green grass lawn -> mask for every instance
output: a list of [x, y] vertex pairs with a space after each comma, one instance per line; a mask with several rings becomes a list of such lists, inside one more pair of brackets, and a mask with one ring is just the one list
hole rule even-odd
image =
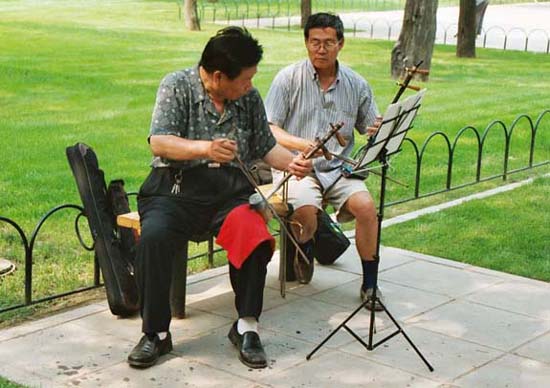
[[391, 226], [383, 230], [382, 237], [383, 244], [450, 259], [545, 281], [550, 281], [550, 203], [550, 177], [546, 176], [520, 188], [480, 200], [474, 200], [462, 205], [418, 218], [408, 222]]
[[1, 377], [0, 378], [0, 388], [16, 388], [25, 387], [22, 385], [20, 385], [9, 381]]
[[[201, 32], [186, 32], [174, 2], [74, 0], [70, 1], [0, 0], [0, 152], [2, 163], [0, 171], [0, 214], [18, 222], [29, 235], [42, 215], [57, 204], [81, 203], [65, 156], [65, 147], [83, 141], [95, 149], [107, 179], [123, 178], [129, 191], [137, 190], [147, 173], [150, 154], [146, 141], [151, 113], [159, 80], [168, 72], [196, 64], [206, 40], [221, 26], [204, 25]], [[525, 113], [534, 119], [550, 105], [550, 92], [544, 81], [550, 72], [550, 57], [544, 54], [478, 49], [477, 59], [457, 59], [451, 46], [436, 46], [428, 92], [411, 137], [421, 144], [431, 132], [442, 131], [452, 139], [462, 126], [473, 125], [481, 130], [494, 119], [501, 119], [508, 127], [517, 115]], [[48, 221], [40, 235], [35, 248], [35, 298], [89, 284], [92, 280], [92, 255], [81, 249], [72, 230], [75, 213], [67, 210]], [[392, 42], [349, 38], [341, 55], [342, 62], [351, 66], [370, 81], [382, 111], [396, 92], [395, 82], [388, 76]], [[273, 77], [281, 67], [305, 57], [301, 32], [274, 32], [270, 30], [253, 30], [266, 52], [254, 82], [264, 96]], [[0, 282], [0, 307], [22, 301], [24, 262], [22, 250], [12, 229], [0, 223], [0, 254], [18, 264], [18, 271]], [[435, 141], [431, 155], [423, 168], [422, 193], [441, 188], [444, 181], [446, 160], [439, 143]], [[526, 119], [515, 128], [512, 141], [511, 168], [525, 165], [529, 127]], [[494, 174], [502, 165], [503, 136], [498, 131], [483, 151], [488, 163], [484, 167], [483, 176]], [[455, 182], [472, 180], [472, 138], [466, 137], [461, 143], [461, 155], [456, 163]], [[406, 149], [392, 160], [391, 175], [410, 184], [413, 178], [410, 149]], [[541, 123], [536, 145], [535, 162], [550, 160], [550, 114]], [[388, 201], [410, 195], [410, 190], [389, 184]], [[223, 255], [218, 255], [217, 262], [223, 262]], [[199, 263], [194, 270], [205, 267]]]

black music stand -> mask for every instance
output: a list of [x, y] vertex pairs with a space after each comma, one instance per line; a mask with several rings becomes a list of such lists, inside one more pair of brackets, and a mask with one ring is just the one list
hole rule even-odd
[[[359, 159], [345, 175], [358, 175], [372, 170], [371, 164], [378, 162], [381, 168], [381, 179], [380, 196], [378, 212], [378, 233], [376, 249], [376, 256], [379, 257], [380, 250], [381, 228], [384, 211], [388, 157], [400, 151], [402, 143], [408, 130], [412, 127], [412, 123], [418, 111], [425, 89], [424, 89], [400, 102], [392, 103], [385, 112], [383, 121], [375, 137], [370, 141], [364, 152], [360, 153]], [[376, 274], [372, 298], [362, 303], [306, 357], [307, 361], [318, 350], [335, 334], [343, 328], [347, 331], [368, 350], [371, 351], [397, 334], [401, 333], [426, 365], [430, 371], [435, 370], [418, 349], [376, 294], [378, 274]], [[377, 301], [397, 328], [397, 330], [384, 338], [373, 344], [373, 340], [375, 320], [375, 305]], [[370, 303], [370, 322], [368, 343], [364, 342], [347, 324], [358, 312], [364, 308]]]

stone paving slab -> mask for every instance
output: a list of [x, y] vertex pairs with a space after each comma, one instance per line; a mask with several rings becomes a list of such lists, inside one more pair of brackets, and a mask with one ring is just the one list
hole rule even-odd
[[412, 318], [407, 322], [423, 328], [453, 337], [470, 341], [504, 351], [508, 351], [550, 330], [550, 321], [541, 320], [491, 307], [460, 300], [442, 306], [418, 317]]
[[277, 374], [260, 381], [274, 387], [324, 387], [329, 388], [342, 387], [420, 387], [424, 388], [437, 387], [438, 383], [421, 377], [370, 361], [337, 351], [314, 355], [310, 361], [305, 361], [297, 367], [284, 370]]
[[[350, 234], [351, 245], [334, 264], [329, 267], [332, 269], [343, 271], [356, 274], [362, 276], [362, 268], [355, 246], [355, 241], [352, 234]], [[414, 259], [406, 256], [392, 248], [382, 247], [380, 255], [383, 259], [379, 262], [379, 272], [381, 273], [391, 268], [413, 261]], [[316, 268], [318, 267], [323, 268], [323, 266], [316, 264]]]
[[[104, 333], [115, 336], [122, 339], [137, 343], [141, 336], [141, 320], [138, 316], [131, 318], [122, 319], [114, 317], [108, 312], [103, 312], [98, 314], [87, 316], [74, 323], [88, 330], [92, 330], [100, 334]], [[187, 307], [185, 319], [173, 319], [171, 325], [171, 332], [175, 343], [180, 338], [190, 338], [199, 336], [211, 330], [233, 322], [233, 319], [228, 318]]]
[[312, 344], [263, 328], [261, 332], [262, 343], [267, 350], [268, 360], [268, 367], [264, 369], [252, 369], [243, 366], [237, 358], [237, 349], [227, 340], [227, 335], [232, 325], [226, 325], [203, 336], [190, 339], [185, 339], [175, 346], [174, 352], [180, 354], [184, 358], [189, 357], [203, 364], [246, 378], [252, 378], [259, 381], [264, 377], [279, 373], [282, 370], [290, 368], [304, 361], [306, 357], [301, 349], [309, 349]]
[[505, 310], [520, 314], [524, 314], [546, 320], [550, 320], [550, 285], [546, 284], [545, 286], [525, 283], [520, 283], [513, 281], [505, 281], [507, 282], [493, 285], [477, 292], [467, 297], [468, 300], [478, 303], [499, 308]]
[[391, 281], [391, 282], [455, 298], [489, 286], [503, 281], [499, 278], [467, 271], [460, 268], [452, 267], [445, 265], [435, 264], [418, 260], [380, 274], [380, 279], [384, 281]]
[[[289, 282], [287, 289], [287, 292], [293, 294], [303, 296], [310, 296], [335, 287], [348, 282], [359, 279], [359, 275], [343, 271], [336, 271], [329, 267], [319, 265], [315, 265], [313, 278], [310, 284], [302, 285], [297, 282]], [[279, 279], [268, 274], [268, 277], [266, 281], [267, 285], [272, 288], [279, 287]]]
[[[261, 326], [297, 339], [306, 341], [310, 343], [310, 349], [303, 350], [303, 358], [313, 349], [315, 344], [319, 343], [351, 313], [353, 309], [346, 309], [335, 305], [313, 300], [308, 298], [302, 298], [272, 310], [262, 315]], [[357, 316], [350, 325], [352, 329], [357, 330], [360, 335], [364, 335], [368, 334], [369, 322], [370, 316], [366, 314], [362, 314]], [[336, 347], [348, 343], [353, 340], [347, 333], [342, 332], [335, 335], [327, 345], [329, 347]], [[388, 321], [385, 317], [377, 316], [375, 321], [379, 330], [388, 325]]]
[[68, 385], [75, 387], [141, 387], [145, 388], [156, 387], [228, 387], [232, 386], [239, 387], [256, 387], [254, 382], [219, 370], [203, 364], [191, 359], [171, 355], [163, 358], [155, 368], [142, 370], [129, 368], [125, 361], [110, 368], [103, 369], [95, 373], [73, 378]]
[[131, 341], [125, 341], [108, 334], [99, 334], [91, 330], [85, 329], [73, 322], [63, 324], [36, 331], [21, 337], [1, 342], [0, 351], [0, 375], [11, 378], [11, 371], [30, 373], [33, 377], [30, 382], [25, 379], [19, 381], [34, 385], [36, 381], [34, 375], [41, 377], [40, 384], [47, 384], [53, 386], [58, 386], [81, 375], [120, 363], [126, 356], [135, 344]]
[[[187, 319], [172, 321], [174, 350], [150, 370], [134, 370], [126, 364], [127, 354], [140, 337], [141, 320], [137, 317], [122, 319], [112, 316], [105, 301], [94, 303], [19, 326], [0, 331], [0, 375], [28, 386], [53, 387], [155, 387], [305, 387], [469, 387], [473, 386], [518, 387], [545, 386], [550, 380], [550, 320], [548, 314], [549, 284], [434, 257], [392, 248], [383, 248], [380, 282], [388, 308], [435, 369], [432, 374], [400, 333], [370, 352], [342, 328], [308, 362], [305, 357], [360, 304], [358, 292], [360, 278], [359, 259], [351, 249], [333, 266], [317, 266], [312, 284], [287, 283], [287, 298], [281, 298], [279, 292], [277, 255], [269, 266], [268, 285], [265, 292], [265, 309], [260, 322], [261, 334], [269, 360], [268, 369], [251, 370], [238, 362], [236, 350], [225, 337], [236, 315], [226, 267], [188, 277]], [[368, 342], [370, 313], [362, 309], [347, 325]], [[385, 313], [377, 313], [374, 343], [397, 329]]]
[[[380, 281], [378, 286], [381, 288], [386, 306], [392, 315], [399, 320], [404, 320], [434, 308], [452, 300], [452, 299], [446, 296], [432, 293], [421, 290], [392, 283]], [[350, 309], [356, 308], [360, 304], [359, 291], [361, 284], [361, 280], [356, 280], [312, 296], [311, 298], [317, 300], [341, 306]]]
[[550, 365], [550, 330], [547, 333], [537, 338], [518, 348], [514, 352], [514, 354], [525, 357], [530, 358], [544, 362]]
[[506, 355], [483, 367], [478, 369], [456, 381], [458, 385], [466, 387], [485, 387], [489, 388], [498, 387], [548, 387], [550, 380], [550, 365], [537, 361], [512, 355]]
[[[70, 310], [41, 319], [3, 330], [0, 330], [0, 341], [13, 338], [37, 331], [56, 326], [63, 323], [72, 321], [99, 312], [108, 310], [107, 304], [101, 305], [95, 304], [92, 304]], [[109, 313], [111, 317], [113, 316]]]
[[[398, 336], [386, 343], [378, 347], [373, 351], [368, 351], [358, 342], [353, 342], [340, 350], [362, 357], [368, 358], [397, 369], [421, 375], [425, 377], [442, 383], [450, 381], [504, 354], [504, 353], [487, 347], [427, 330], [407, 325], [402, 325], [405, 332], [434, 368], [434, 372], [430, 372], [421, 359], [403, 336]], [[394, 328], [380, 333], [375, 337], [375, 341], [389, 334]]]
[[[228, 317], [233, 320], [237, 318], [234, 303], [234, 295], [232, 290], [228, 273], [227, 272], [215, 278], [208, 279], [191, 285], [187, 291], [187, 306], [199, 310]], [[286, 299], [281, 298], [278, 283], [274, 282], [264, 290], [264, 312], [283, 304], [296, 298], [296, 296], [290, 293], [286, 295]], [[278, 263], [270, 263], [269, 267], [272, 268]]]

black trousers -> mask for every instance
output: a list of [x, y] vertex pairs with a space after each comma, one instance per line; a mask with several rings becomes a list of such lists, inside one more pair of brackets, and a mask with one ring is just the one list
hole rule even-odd
[[[181, 174], [180, 194], [171, 193], [178, 171], [170, 168], [159, 168], [153, 169], [141, 188], [138, 199], [138, 206], [141, 223], [141, 235], [137, 251], [135, 271], [139, 289], [143, 332], [147, 333], [168, 331], [171, 319], [170, 294], [173, 261], [180, 258], [187, 241], [200, 239], [207, 233], [217, 234], [227, 214], [238, 205], [246, 203], [253, 189], [239, 169], [228, 167], [210, 169], [205, 166], [194, 168]], [[263, 304], [263, 292], [268, 263], [272, 253], [269, 244], [262, 244], [257, 247], [239, 270], [230, 265], [230, 277], [235, 296], [235, 304], [239, 317], [252, 316], [258, 319], [261, 313]]]

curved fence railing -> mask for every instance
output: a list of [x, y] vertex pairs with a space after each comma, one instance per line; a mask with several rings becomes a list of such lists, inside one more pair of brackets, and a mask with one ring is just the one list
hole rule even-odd
[[[515, 118], [508, 128], [502, 120], [494, 120], [481, 131], [472, 126], [466, 126], [459, 130], [453, 139], [440, 130], [431, 134], [420, 144], [409, 138], [405, 139], [399, 156], [406, 158], [408, 164], [412, 159], [414, 173], [412, 194], [404, 195], [393, 201], [388, 201], [385, 206], [388, 207], [462, 188], [498, 178], [505, 180], [512, 174], [550, 164], [550, 109], [546, 109], [534, 120], [524, 113]], [[85, 244], [79, 226], [79, 220], [86, 215], [80, 205], [64, 204], [51, 209], [39, 220], [29, 238], [16, 222], [6, 217], [0, 217], [0, 223], [7, 223], [16, 230], [25, 254], [25, 283], [24, 302], [10, 306], [4, 306], [0, 308], [1, 313], [99, 287], [101, 283], [98, 263], [94, 259], [94, 280], [92, 285], [37, 299], [32, 299], [33, 281], [34, 250], [38, 235], [52, 215], [62, 210], [73, 209], [78, 211], [74, 221], [74, 230], [80, 244], [86, 250], [90, 251], [94, 248]], [[438, 143], [443, 142], [443, 154], [446, 162], [438, 166], [445, 177], [443, 185], [425, 193], [421, 192], [422, 180], [429, 178], [421, 172], [431, 151]], [[459, 142], [467, 136], [473, 136], [473, 160], [468, 164], [474, 167], [473, 178], [470, 182], [455, 182], [456, 153], [463, 144]], [[510, 168], [511, 150], [516, 129], [522, 123], [528, 127], [528, 150], [525, 164], [515, 168]], [[501, 167], [498, 172], [483, 176], [484, 155], [489, 139], [500, 136], [504, 145], [501, 157]], [[209, 265], [213, 266], [213, 254], [221, 249], [215, 250], [211, 239], [208, 244], [208, 250], [190, 257], [189, 261], [208, 256]], [[536, 154], [539, 149], [546, 150], [544, 155]], [[543, 124], [545, 125], [545, 138], [541, 136]], [[547, 143], [537, 145], [537, 141]], [[536, 156], [540, 159], [535, 161]]]
[[[461, 128], [453, 139], [441, 131], [437, 131], [429, 135], [420, 146], [413, 139], [405, 138], [401, 154], [412, 153], [415, 173], [413, 194], [387, 203], [386, 206], [392, 206], [414, 200], [431, 196], [445, 192], [458, 189], [499, 178], [506, 180], [509, 175], [537, 167], [550, 164], [550, 136], [547, 136], [545, 146], [540, 148], [547, 150], [539, 162], [535, 162], [537, 140], [542, 141], [542, 139], [537, 137], [541, 132], [542, 123], [546, 123], [550, 130], [550, 108], [539, 114], [536, 120], [525, 114], [518, 115], [508, 127], [500, 120], [495, 120], [488, 124], [482, 132], [472, 126], [468, 126]], [[432, 144], [438, 141], [442, 141], [444, 145], [446, 162], [441, 168], [445, 170], [445, 180], [443, 186], [427, 193], [421, 193], [422, 169], [426, 154]], [[459, 141], [470, 134], [475, 138], [475, 158], [474, 162], [475, 170], [473, 175], [475, 178], [468, 182], [454, 183], [455, 159], [459, 146]], [[522, 121], [527, 123], [529, 133], [528, 144], [528, 156], [526, 160], [526, 164], [515, 168], [510, 168], [510, 155], [514, 131]], [[495, 132], [499, 133], [504, 143], [502, 155], [501, 167], [498, 172], [485, 176], [481, 175], [484, 164], [484, 150], [489, 139]]]
[[43, 226], [50, 217], [59, 211], [66, 209], [76, 209], [78, 213], [75, 218], [74, 225], [76, 235], [80, 244], [84, 249], [89, 251], [93, 250], [93, 246], [87, 246], [82, 238], [79, 227], [79, 220], [83, 215], [84, 210], [80, 205], [64, 204], [55, 207], [48, 211], [39, 221], [35, 227], [29, 239], [21, 226], [13, 220], [6, 217], [0, 217], [0, 223], [6, 223], [13, 227], [17, 232], [23, 247], [25, 260], [24, 265], [25, 274], [24, 281], [24, 300], [22, 303], [0, 308], [0, 313], [23, 307], [55, 299], [95, 288], [101, 286], [99, 276], [99, 268], [96, 261], [94, 264], [94, 285], [75, 289], [41, 298], [34, 299], [32, 295], [33, 293], [33, 267], [35, 262], [34, 257], [34, 250], [38, 236]]
[[[483, 27], [476, 40], [476, 47], [493, 48], [505, 50], [515, 50], [550, 53], [550, 33], [544, 29], [536, 28], [528, 30], [523, 28], [514, 27], [507, 29], [497, 25], [493, 25], [485, 29]], [[346, 28], [350, 28], [353, 32], [353, 36], [358, 37], [367, 37], [373, 39], [377, 39], [396, 40], [400, 34], [401, 28], [401, 20], [388, 21], [386, 20], [372, 20], [359, 17], [348, 21]], [[435, 42], [439, 44], [450, 45], [456, 45], [456, 37], [458, 26], [456, 23], [446, 25], [438, 24], [437, 26]]]
[[[23, 229], [18, 223], [11, 219], [6, 217], [0, 216], [0, 224], [4, 223], [10, 225], [16, 232], [21, 243], [24, 254], [24, 301], [8, 306], [0, 306], [0, 314], [6, 312], [20, 308], [56, 299], [100, 287], [102, 286], [100, 275], [100, 269], [97, 260], [94, 259], [94, 266], [93, 285], [81, 287], [76, 289], [50, 295], [45, 297], [33, 298], [33, 289], [34, 275], [33, 268], [36, 261], [35, 252], [35, 248], [39, 234], [50, 217], [62, 210], [67, 209], [75, 209], [79, 213], [75, 216], [74, 223], [74, 231], [81, 247], [87, 251], [93, 251], [95, 246], [86, 244], [82, 235], [79, 225], [81, 218], [86, 217], [83, 207], [75, 204], [62, 204], [51, 209], [42, 216], [34, 228], [29, 239]], [[213, 239], [208, 240], [208, 250], [194, 255], [188, 258], [188, 260], [194, 260], [207, 256], [209, 268], [214, 266], [214, 254], [221, 251], [221, 249], [214, 249]], [[138, 193], [128, 193], [129, 197]]]
[[[226, 20], [229, 18], [234, 19], [261, 17], [286, 16], [299, 16], [301, 9], [301, 0], [198, 0], [197, 5], [199, 16], [205, 20]], [[367, 12], [397, 10], [403, 10], [407, 0], [311, 0], [312, 12], [329, 10], [337, 13], [352, 12]], [[533, 0], [491, 0], [490, 4], [495, 5], [517, 3], [524, 3], [533, 2]], [[439, 0], [438, 7], [459, 6], [460, 0]], [[176, 0], [178, 5], [182, 6], [184, 0]], [[217, 14], [218, 19], [215, 18]]]

